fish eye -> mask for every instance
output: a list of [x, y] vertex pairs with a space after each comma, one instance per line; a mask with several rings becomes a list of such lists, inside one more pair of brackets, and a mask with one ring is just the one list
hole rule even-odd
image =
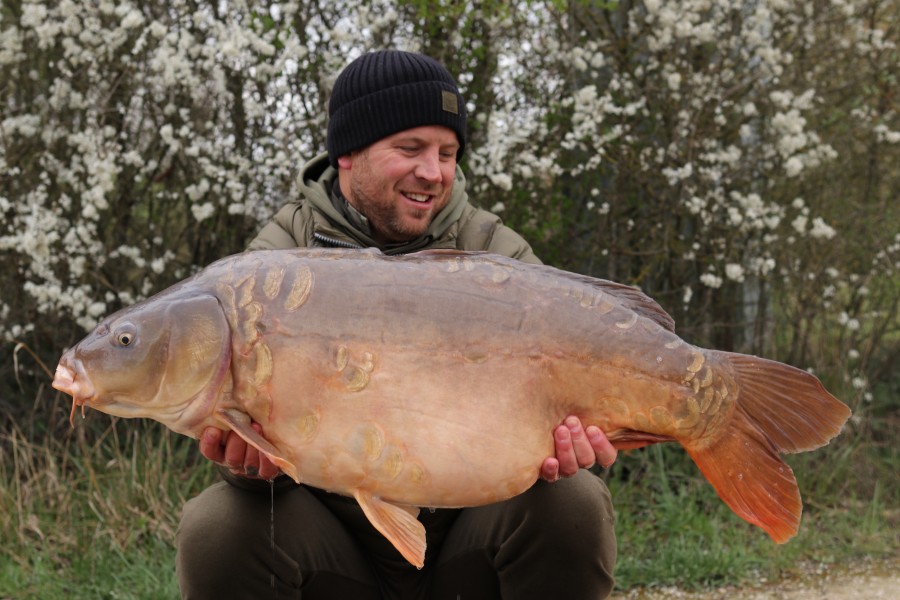
[[134, 326], [130, 323], [125, 323], [118, 327], [115, 332], [114, 339], [114, 344], [118, 346], [125, 347], [129, 346], [136, 340], [136, 331]]

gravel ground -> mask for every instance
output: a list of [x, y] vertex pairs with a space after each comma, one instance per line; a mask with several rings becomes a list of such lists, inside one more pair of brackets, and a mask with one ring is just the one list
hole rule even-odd
[[654, 588], [613, 595], [609, 600], [881, 600], [891, 600], [900, 599], [900, 558], [892, 560], [858, 565], [848, 568], [830, 568], [822, 566], [805, 569], [797, 577], [788, 580], [741, 588], [729, 586], [701, 592], [690, 592], [672, 587]]

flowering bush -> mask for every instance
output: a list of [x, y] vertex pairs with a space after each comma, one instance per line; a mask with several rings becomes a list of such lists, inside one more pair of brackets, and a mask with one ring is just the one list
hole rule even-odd
[[[896, 201], [900, 131], [896, 107], [898, 1], [698, 0], [591, 3], [548, 1], [453, 3], [412, 0], [352, 2], [138, 2], [4, 1], [0, 19], [0, 282], [0, 339], [23, 342], [48, 363], [106, 314], [161, 289], [220, 256], [238, 251], [275, 209], [293, 196], [298, 166], [324, 147], [327, 96], [336, 73], [361, 51], [389, 46], [426, 52], [443, 61], [457, 76], [470, 106], [470, 142], [465, 161], [472, 201], [495, 210], [529, 238], [546, 262], [639, 285], [675, 314], [685, 333], [700, 342], [782, 356], [799, 364], [839, 370], [850, 387], [865, 395], [873, 358], [897, 328], [896, 284], [900, 247]], [[11, 382], [12, 361], [2, 361], [0, 381]], [[814, 344], [830, 339], [840, 330], [839, 346]]]

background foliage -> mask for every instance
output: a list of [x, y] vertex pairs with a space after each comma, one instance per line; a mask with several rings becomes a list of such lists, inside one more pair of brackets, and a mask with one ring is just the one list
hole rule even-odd
[[[7, 500], [17, 509], [5, 515], [3, 534], [24, 541], [41, 529], [37, 512], [26, 510], [27, 482], [86, 475], [65, 457], [72, 445], [64, 402], [50, 389], [47, 369], [102, 316], [157, 291], [221, 256], [239, 251], [265, 220], [296, 192], [294, 178], [303, 162], [324, 148], [327, 97], [337, 71], [365, 50], [389, 47], [420, 51], [438, 58], [457, 76], [471, 112], [465, 161], [471, 201], [496, 212], [526, 236], [546, 263], [639, 286], [675, 316], [681, 335], [694, 343], [764, 355], [814, 370], [854, 411], [842, 464], [850, 477], [864, 447], [897, 460], [889, 446], [897, 426], [900, 278], [900, 122], [898, 106], [898, 0], [498, 1], [393, 0], [220, 2], [216, 0], [52, 1], [1, 0], [0, 23], [0, 429]], [[639, 455], [620, 472], [641, 474], [659, 461]], [[93, 449], [108, 435], [97, 425], [79, 433]], [[877, 467], [863, 483], [851, 482], [863, 496], [876, 493]], [[198, 467], [186, 455], [172, 465], [181, 474]], [[32, 481], [23, 470], [27, 464], [46, 467]]]

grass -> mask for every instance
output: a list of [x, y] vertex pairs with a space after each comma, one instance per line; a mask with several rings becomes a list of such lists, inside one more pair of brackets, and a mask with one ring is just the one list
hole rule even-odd
[[797, 536], [784, 545], [773, 544], [765, 533], [735, 516], [720, 500], [682, 452], [674, 447], [656, 446], [621, 456], [608, 481], [617, 511], [620, 560], [617, 571], [618, 589], [642, 588], [672, 585], [688, 589], [783, 579], [810, 564], [837, 564], [863, 559], [897, 558], [900, 540], [900, 455], [894, 445], [859, 439], [852, 426], [830, 445], [815, 452], [787, 457], [798, 480], [805, 508]]
[[158, 540], [151, 544], [145, 544], [133, 550], [126, 550], [107, 547], [90, 547], [84, 556], [74, 556], [72, 561], [64, 570], [57, 564], [52, 564], [43, 553], [38, 553], [27, 567], [8, 560], [0, 571], [0, 598], [31, 599], [51, 599], [78, 598], [89, 599], [167, 599], [178, 598], [177, 584], [174, 579], [172, 562], [174, 555], [170, 544]]
[[[154, 423], [111, 419], [98, 413], [89, 413], [89, 420], [72, 430], [60, 419], [58, 434], [28, 434], [15, 427], [0, 436], [0, 599], [45, 600], [178, 598], [174, 573], [174, 534], [183, 502], [215, 479], [213, 468], [199, 456], [194, 441], [173, 434]], [[835, 564], [867, 557], [896, 556], [900, 526], [900, 458], [891, 438], [897, 424], [884, 417], [876, 428], [851, 427], [830, 445], [813, 453], [788, 457], [800, 483], [806, 509], [798, 536], [785, 545], [774, 545], [762, 531], [745, 523], [729, 511], [680, 449], [670, 444], [624, 453], [607, 477], [617, 510], [617, 533], [619, 541], [618, 590], [672, 585], [694, 588], [783, 578], [803, 564]]]
[[36, 444], [17, 429], [0, 437], [0, 509], [0, 599], [59, 599], [178, 598], [173, 571], [173, 538], [183, 502], [214, 479], [214, 471], [206, 461], [197, 459], [196, 442], [170, 433], [153, 423], [107, 421], [110, 425], [98, 434], [79, 424], [76, 430], [58, 438], [48, 437]]

